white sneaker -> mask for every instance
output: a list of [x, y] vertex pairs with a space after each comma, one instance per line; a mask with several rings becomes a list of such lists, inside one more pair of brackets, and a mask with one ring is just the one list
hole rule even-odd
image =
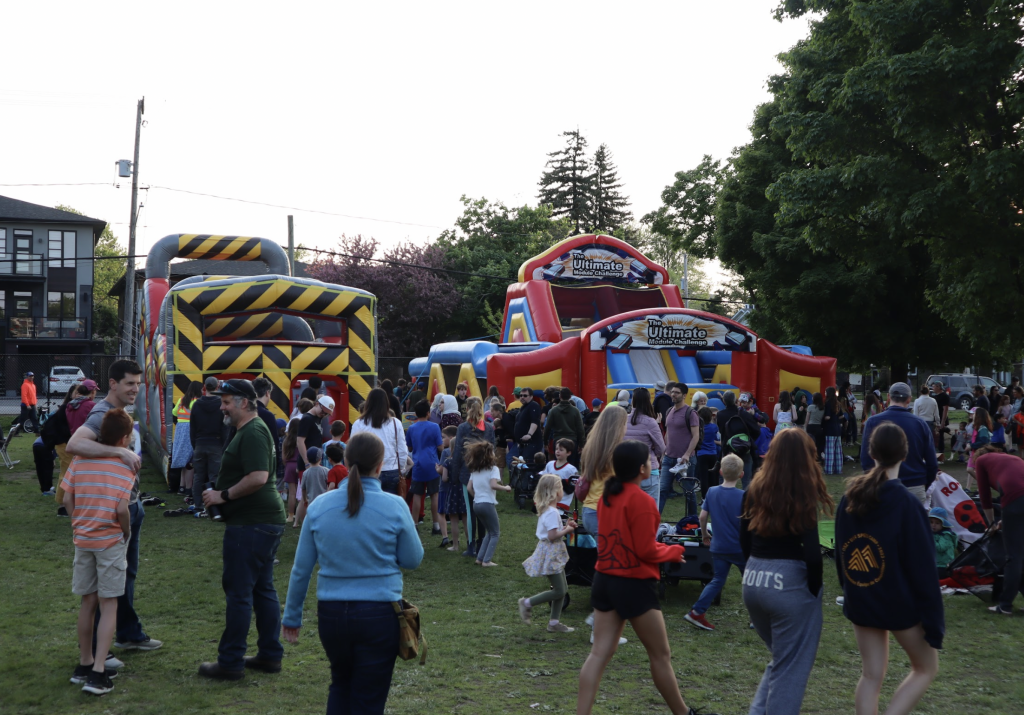
[[[620, 636], [618, 645], [624, 645], [628, 642], [626, 638]], [[592, 631], [590, 638], [590, 643], [593, 644], [594, 642], [594, 635]]]
[[843, 606], [845, 602], [845, 598], [844, 596], [840, 596], [836, 598], [836, 604], [840, 606]]
[[592, 612], [590, 613], [585, 620], [585, 624], [591, 627], [593, 627], [594, 623], [594, 616]]
[[124, 662], [117, 658], [112, 654], [108, 653], [108, 654], [105, 660], [105, 667], [111, 669], [119, 669], [124, 666]]

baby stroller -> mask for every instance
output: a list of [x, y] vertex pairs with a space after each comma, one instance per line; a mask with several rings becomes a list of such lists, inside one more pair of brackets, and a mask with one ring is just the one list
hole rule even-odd
[[1001, 531], [988, 531], [950, 563], [948, 570], [949, 574], [948, 579], [944, 583], [951, 582], [984, 600], [983, 594], [991, 592], [993, 602], [997, 602], [1002, 589], [1007, 586], [1003, 582], [1003, 574], [1007, 558]]
[[521, 462], [514, 462], [510, 468], [510, 485], [513, 490], [513, 498], [519, 509], [530, 508], [534, 513], [536, 509], [533, 503], [533, 498], [539, 479], [540, 470], [532, 464]]

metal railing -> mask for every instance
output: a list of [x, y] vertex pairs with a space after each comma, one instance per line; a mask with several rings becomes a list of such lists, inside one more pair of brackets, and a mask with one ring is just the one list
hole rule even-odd
[[24, 339], [85, 339], [89, 337], [87, 331], [87, 318], [61, 320], [45, 318], [19, 317], [11, 317], [8, 321], [8, 337]]
[[33, 276], [43, 276], [43, 270], [44, 256], [36, 254], [0, 254], [0, 275]]

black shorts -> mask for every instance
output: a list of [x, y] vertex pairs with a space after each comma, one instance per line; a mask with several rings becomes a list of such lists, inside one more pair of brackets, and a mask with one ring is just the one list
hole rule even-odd
[[640, 616], [653, 609], [661, 610], [657, 594], [657, 579], [641, 579], [627, 578], [595, 572], [591, 595], [591, 607], [602, 612], [616, 611], [621, 618], [628, 619]]
[[419, 481], [413, 480], [409, 490], [409, 494], [414, 495], [435, 495], [438, 493], [440, 481], [440, 477], [427, 481]]

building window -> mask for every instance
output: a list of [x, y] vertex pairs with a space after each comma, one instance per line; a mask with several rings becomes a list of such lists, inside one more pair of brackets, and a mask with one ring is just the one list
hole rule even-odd
[[14, 304], [14, 310], [16, 315], [23, 315], [27, 316], [31, 314], [31, 306], [32, 292], [20, 292], [16, 291], [13, 292]]
[[71, 320], [75, 318], [75, 294], [70, 292], [61, 293], [59, 292], [47, 292], [47, 317], [52, 320]]
[[49, 267], [54, 268], [64, 267], [69, 268], [75, 267], [76, 231], [56, 231], [50, 230], [49, 235]]
[[6, 294], [3, 290], [0, 290], [0, 321], [6, 318], [5, 300]]
[[6, 254], [6, 228], [0, 228], [0, 254]]

